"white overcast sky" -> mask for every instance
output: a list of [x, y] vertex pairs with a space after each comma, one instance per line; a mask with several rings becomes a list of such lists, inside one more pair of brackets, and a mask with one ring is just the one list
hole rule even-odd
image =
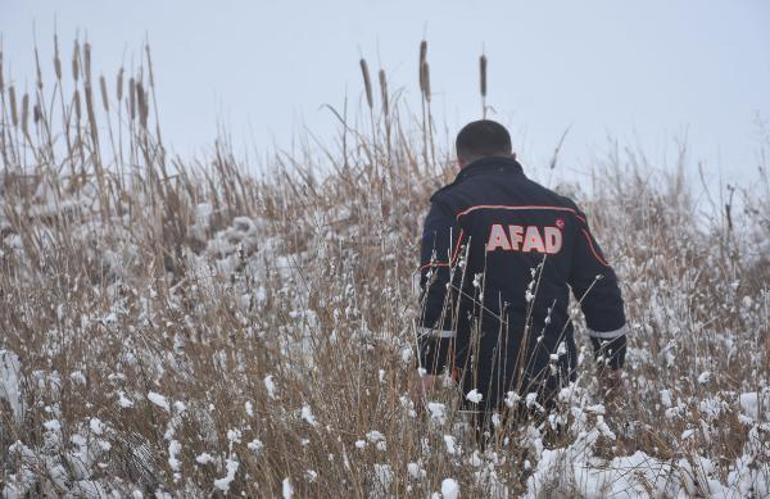
[[428, 38], [431, 78], [439, 120], [454, 134], [462, 124], [480, 115], [477, 62], [483, 46], [489, 59], [489, 104], [496, 109], [495, 117], [509, 126], [523, 162], [537, 168], [546, 164], [564, 128], [572, 126], [560, 156], [563, 169], [588, 172], [607, 151], [608, 135], [627, 145], [640, 146], [653, 161], [674, 163], [676, 140], [687, 139], [693, 164], [702, 160], [711, 178], [748, 180], [754, 174], [761, 142], [755, 118], [770, 119], [770, 2], [764, 0], [526, 1], [393, 0], [257, 1], [132, 0], [124, 3], [102, 0], [0, 0], [0, 27], [7, 71], [16, 85], [31, 87], [33, 34], [37, 35], [44, 64], [51, 60], [54, 20], [68, 52], [76, 32], [86, 33], [94, 48], [95, 70], [113, 77], [123, 60], [127, 66], [141, 55], [141, 44], [148, 35], [153, 50], [163, 129], [173, 149], [183, 156], [204, 151], [214, 140], [218, 123], [226, 125], [238, 150], [269, 151], [274, 145], [287, 149], [305, 125], [322, 137], [331, 137], [337, 125], [329, 113], [318, 109], [326, 102], [341, 108], [346, 92], [354, 105], [362, 96], [358, 58], [365, 55], [372, 69], [386, 68], [392, 88], [403, 87], [411, 104], [418, 102], [416, 79], [419, 40]]

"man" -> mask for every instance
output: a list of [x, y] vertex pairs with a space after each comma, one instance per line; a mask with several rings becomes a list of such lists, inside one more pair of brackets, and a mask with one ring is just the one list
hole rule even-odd
[[618, 380], [626, 349], [624, 306], [615, 274], [590, 231], [585, 214], [571, 201], [528, 179], [513, 154], [509, 132], [501, 125], [488, 119], [470, 123], [460, 131], [455, 142], [460, 170], [455, 180], [435, 193], [423, 228], [421, 265], [422, 308], [418, 331], [422, 390], [430, 390], [440, 372], [447, 371], [463, 389], [465, 406], [487, 417], [508, 407], [524, 407], [545, 413], [558, 390], [575, 377], [576, 347], [568, 311], [570, 289], [582, 308], [602, 375]]

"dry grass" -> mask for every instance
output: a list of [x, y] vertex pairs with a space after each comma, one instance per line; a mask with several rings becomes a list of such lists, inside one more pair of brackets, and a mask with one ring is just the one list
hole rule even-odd
[[[184, 495], [222, 494], [216, 483], [235, 468], [228, 492], [257, 496], [280, 495], [289, 482], [297, 496], [430, 495], [450, 476], [458, 481], [464, 497], [527, 491], [534, 495], [575, 494], [587, 487], [571, 464], [583, 444], [607, 468], [638, 451], [666, 468], [642, 465], [615, 474], [659, 492], [661, 476], [689, 495], [709, 494], [709, 478], [729, 486], [741, 462], [756, 473], [753, 494], [768, 488], [768, 417], [763, 408], [752, 422], [738, 403], [742, 393], [769, 395], [770, 368], [767, 192], [749, 193], [726, 209], [716, 202], [711, 222], [695, 209], [681, 171], [668, 178], [636, 155], [612, 153], [598, 171], [590, 198], [581, 199], [622, 280], [632, 329], [625, 393], [603, 410], [589, 361], [559, 415], [572, 423], [569, 433], [553, 439], [545, 427], [507, 428], [508, 439], [485, 455], [475, 454], [472, 436], [463, 431], [451, 386], [436, 396], [447, 408], [444, 423], [413, 407], [406, 396], [414, 362], [414, 320], [420, 307], [412, 287], [422, 212], [432, 191], [451, 177], [453, 165], [436, 160], [426, 43], [420, 46], [421, 124], [400, 119], [403, 103], [387, 92], [385, 73], [379, 72], [383, 106], [377, 111], [366, 62], [361, 60], [372, 133], [345, 122], [340, 145], [298, 158], [277, 155], [264, 179], [254, 176], [221, 142], [203, 162], [169, 157], [160, 137], [149, 48], [143, 65], [128, 75], [121, 67], [112, 96], [104, 76], [99, 78], [101, 110], [95, 104], [89, 45], [74, 44], [71, 80], [64, 79], [57, 41], [53, 88], [38, 79], [33, 93], [21, 96], [4, 78], [0, 54], [0, 151], [2, 155], [2, 216], [0, 220], [0, 348], [5, 350], [0, 369], [20, 374], [21, 410], [0, 399], [0, 488], [34, 495], [172, 492]], [[534, 481], [533, 471], [548, 452], [542, 446], [565, 450], [548, 480]], [[445, 434], [457, 439], [457, 452], [448, 454]], [[481, 62], [483, 100], [486, 96], [486, 57]], [[615, 435], [602, 431], [604, 420]]]

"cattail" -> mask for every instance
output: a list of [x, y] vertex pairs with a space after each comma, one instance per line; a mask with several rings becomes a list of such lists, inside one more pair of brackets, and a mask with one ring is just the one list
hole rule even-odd
[[29, 94], [25, 93], [21, 100], [21, 131], [24, 132], [24, 135], [28, 135], [27, 129], [28, 130], [30, 129], [26, 126], [29, 124]]
[[100, 78], [101, 95], [102, 99], [103, 106], [105, 110], [105, 111], [109, 112], [109, 107], [107, 91], [106, 81], [103, 75], [101, 75]]
[[486, 56], [482, 53], [479, 60], [480, 78], [480, 87], [482, 110], [482, 118], [486, 119], [487, 108], [486, 104], [487, 86], [487, 60]]
[[384, 69], [380, 69], [379, 74], [379, 80], [380, 86], [383, 112], [386, 117], [389, 115], [389, 103], [388, 90], [386, 78], [386, 74]]
[[93, 97], [92, 88], [90, 84], [85, 84], [85, 96], [87, 115], [89, 124], [91, 129], [91, 133], [93, 138], [96, 143], [97, 140], [97, 126], [96, 122], [94, 109], [93, 104]]
[[147, 60], [148, 64], [149, 82], [151, 88], [154, 88], [154, 77], [153, 68], [151, 56], [150, 46], [148, 42], [145, 47], [146, 51]]
[[128, 93], [129, 100], [129, 112], [130, 120], [134, 121], [135, 117], [135, 107], [136, 109], [135, 100], [136, 86], [134, 78], [129, 78], [129, 95]]
[[57, 80], [61, 81], [62, 75], [61, 59], [60, 59], [58, 43], [58, 36], [54, 33], [54, 65], [55, 73]]
[[429, 69], [429, 65], [426, 61], [422, 67], [421, 76], [422, 74], [423, 88], [423, 93], [427, 101], [430, 102], [431, 98], [430, 76]]
[[28, 133], [29, 105], [29, 96], [26, 92], [22, 98], [22, 105], [21, 124], [22, 130], [25, 135], [29, 134]]
[[420, 46], [419, 69], [419, 83], [421, 91], [424, 93], [425, 86], [424, 77], [424, 66], [427, 61], [427, 41], [422, 39]]
[[372, 91], [368, 67], [366, 62], [363, 58], [360, 60], [360, 64], [363, 77], [366, 96], [368, 107], [373, 110], [373, 100]]
[[140, 125], [146, 129], [147, 125], [149, 112], [147, 100], [147, 95], [144, 91], [142, 83], [137, 81], [136, 86], [136, 91], [137, 103], [139, 114]]
[[116, 86], [117, 86], [116, 93], [117, 99], [119, 103], [122, 99], [123, 93], [123, 88], [124, 70], [122, 66], [118, 72]]
[[37, 125], [38, 123], [42, 118], [41, 106], [39, 104], [35, 104], [33, 108], [33, 122]]
[[75, 109], [76, 120], [78, 123], [80, 122], [82, 113], [81, 112], [81, 104], [80, 99], [79, 90], [76, 89], [74, 93], [73, 100], [74, 105]]
[[79, 78], [79, 65], [80, 49], [79, 42], [75, 39], [74, 50], [73, 48], [72, 67], [73, 78], [76, 84]]
[[0, 49], [0, 93], [1, 95], [4, 91], [4, 86], [3, 67], [3, 53], [1, 47]]
[[87, 85], [91, 83], [91, 47], [90, 43], [86, 42], [84, 46], [84, 55], [85, 61], [84, 65], [86, 81]]
[[10, 106], [12, 123], [14, 127], [18, 126], [18, 115], [16, 99], [15, 89], [12, 84], [9, 88], [9, 102]]
[[487, 94], [487, 60], [486, 56], [482, 54], [479, 61], [480, 73], [480, 88], [481, 96], [485, 98]]

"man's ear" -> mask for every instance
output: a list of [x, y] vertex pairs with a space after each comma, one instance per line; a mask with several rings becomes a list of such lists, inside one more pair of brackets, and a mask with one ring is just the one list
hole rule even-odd
[[512, 159], [516, 160], [517, 158], [516, 152], [512, 152], [511, 155]]

